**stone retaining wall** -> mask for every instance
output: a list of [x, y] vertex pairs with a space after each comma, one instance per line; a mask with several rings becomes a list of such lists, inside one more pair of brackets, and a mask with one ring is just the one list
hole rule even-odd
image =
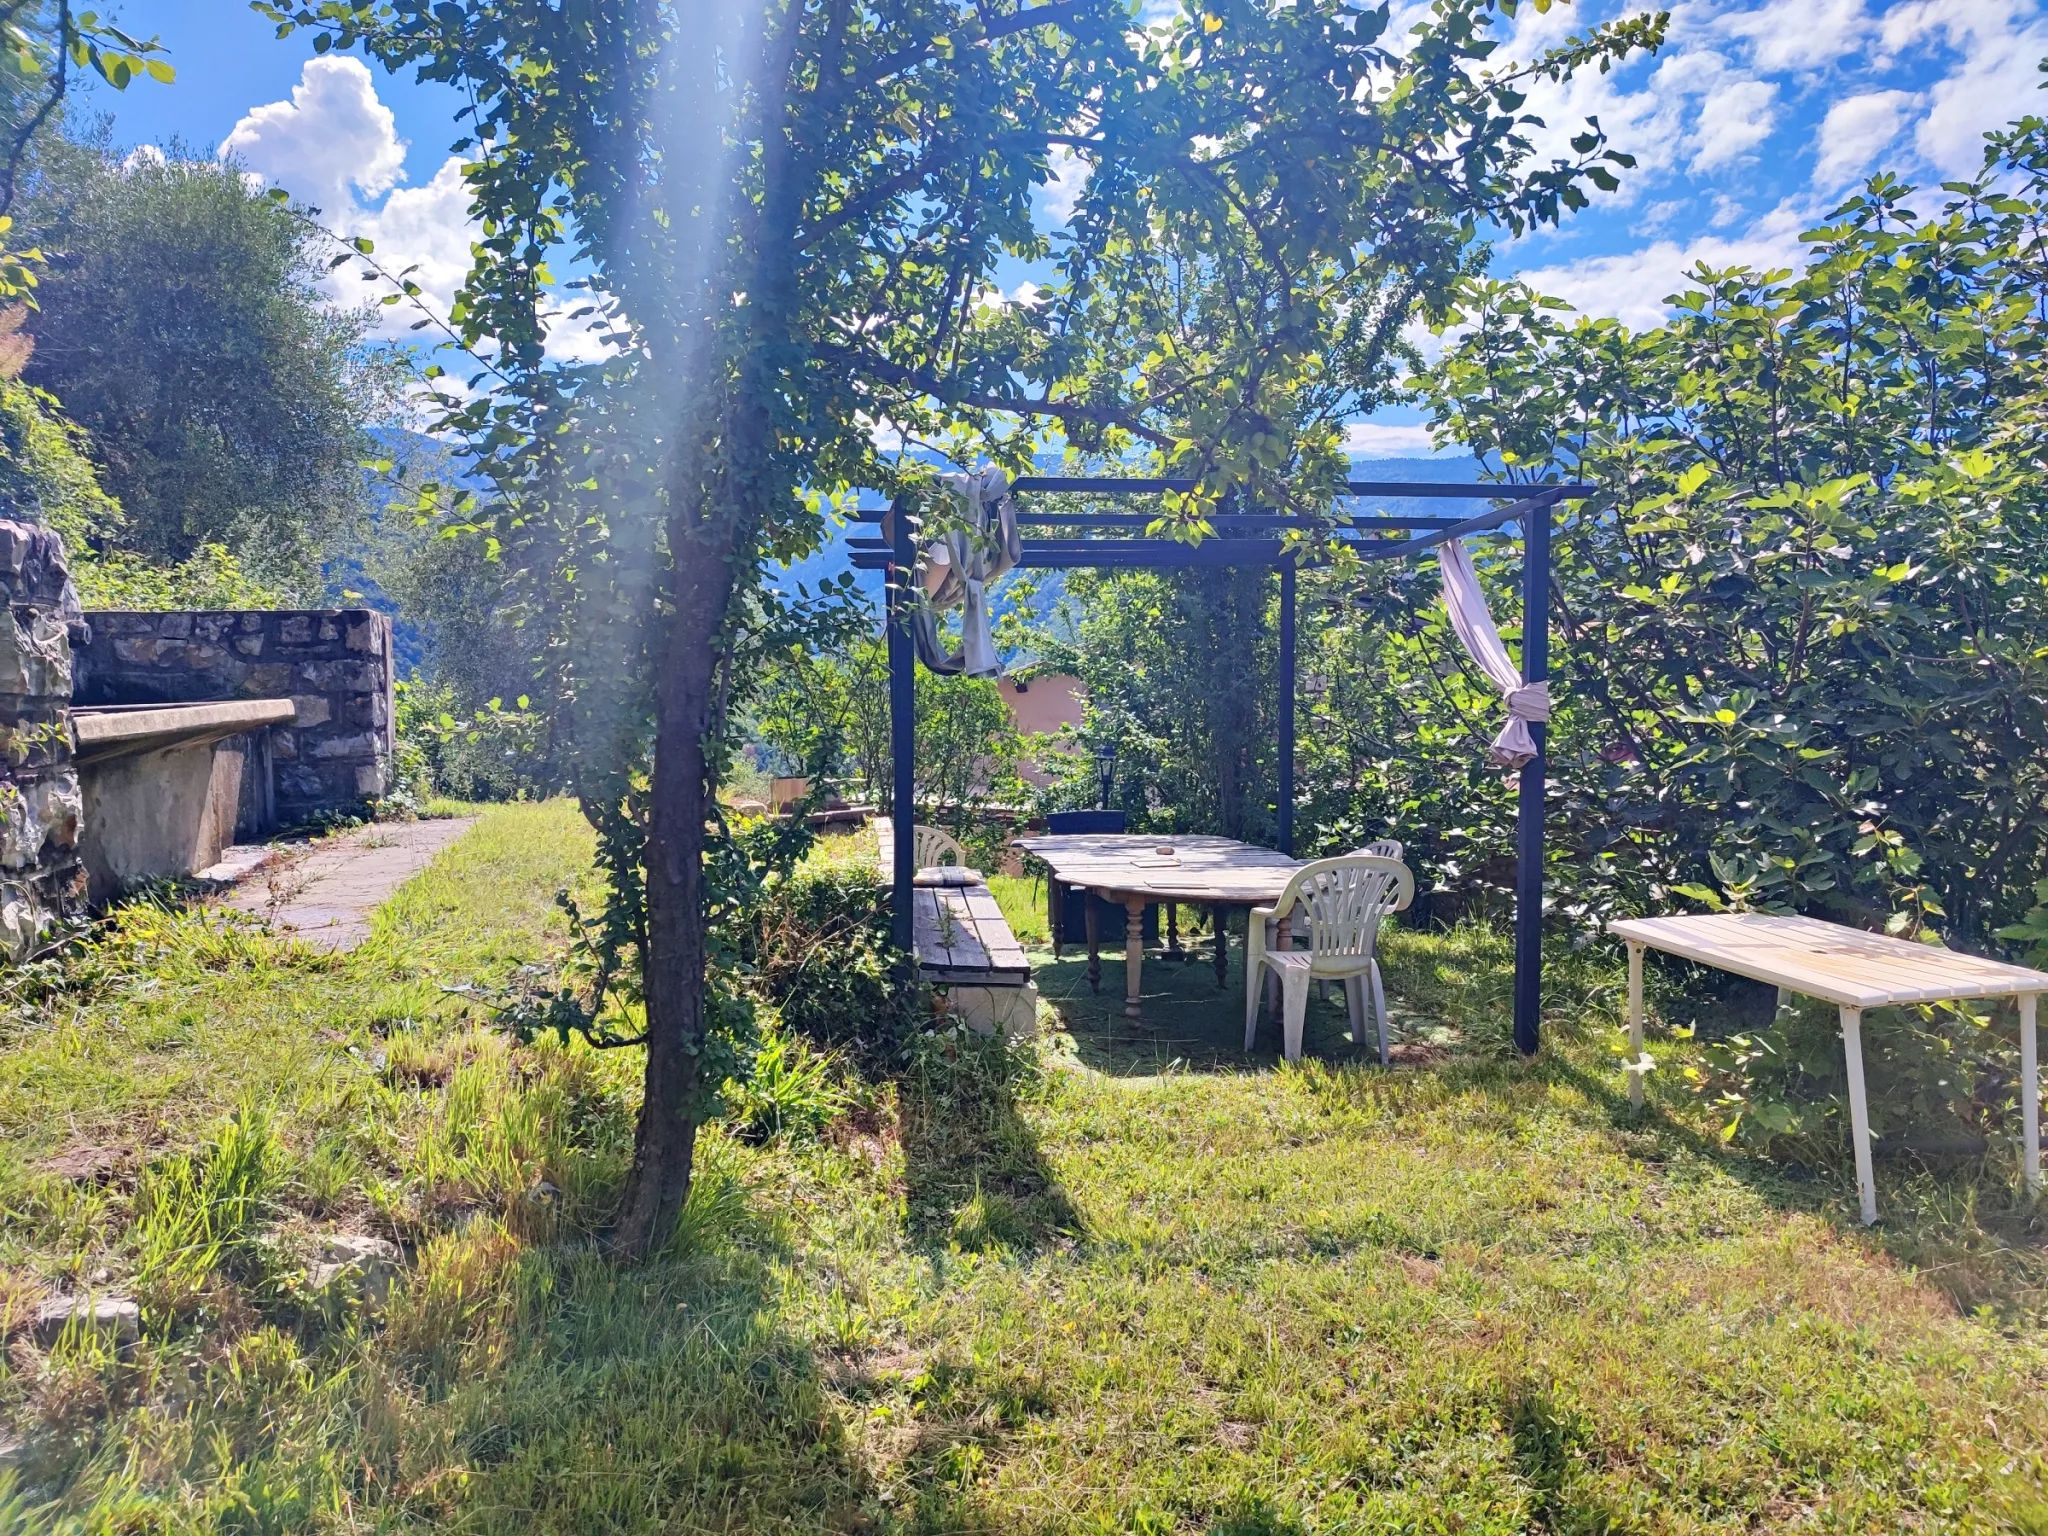
[[60, 536], [38, 525], [0, 519], [0, 589], [8, 609], [0, 625], [0, 829], [0, 954], [16, 960], [26, 955], [53, 916], [73, 909], [83, 900], [85, 879], [78, 848], [81, 796], [72, 750], [70, 709], [73, 681], [72, 638], [84, 633]]
[[291, 698], [298, 709], [296, 723], [270, 731], [278, 817], [287, 823], [325, 812], [357, 810], [392, 786], [394, 659], [390, 618], [369, 609], [89, 614], [91, 640], [78, 652], [75, 700], [81, 705], [154, 704], [261, 698]]

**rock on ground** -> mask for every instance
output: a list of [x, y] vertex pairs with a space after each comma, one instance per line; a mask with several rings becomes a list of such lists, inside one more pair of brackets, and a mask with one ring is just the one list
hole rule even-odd
[[140, 1336], [140, 1307], [132, 1300], [117, 1297], [61, 1296], [46, 1299], [39, 1305], [33, 1331], [34, 1342], [46, 1349], [54, 1345], [67, 1328], [77, 1321], [79, 1326], [111, 1336], [116, 1345], [133, 1344]]

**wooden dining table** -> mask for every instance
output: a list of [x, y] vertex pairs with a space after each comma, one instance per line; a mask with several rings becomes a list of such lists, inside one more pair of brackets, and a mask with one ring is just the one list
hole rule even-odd
[[[1143, 961], [1143, 914], [1148, 904], [1201, 906], [1210, 911], [1215, 935], [1214, 962], [1219, 988], [1227, 979], [1228, 960], [1225, 915], [1228, 910], [1274, 904], [1302, 862], [1275, 850], [1222, 837], [1121, 834], [1050, 834], [1013, 839], [1013, 845], [1043, 862], [1049, 870], [1053, 910], [1058, 911], [1064, 887], [1086, 890], [1125, 908], [1126, 1016], [1139, 1017]], [[1101, 974], [1097, 905], [1090, 899], [1085, 903], [1090, 985], [1099, 990]]]

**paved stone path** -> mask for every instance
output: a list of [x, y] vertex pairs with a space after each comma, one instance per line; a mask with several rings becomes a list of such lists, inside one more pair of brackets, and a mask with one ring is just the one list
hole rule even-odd
[[331, 951], [351, 950], [369, 937], [371, 912], [475, 823], [474, 817], [373, 824], [296, 850], [288, 846], [272, 848], [268, 857], [251, 865], [244, 849], [230, 849], [218, 870], [237, 869], [237, 883], [224, 899], [226, 905], [260, 916], [315, 948]]

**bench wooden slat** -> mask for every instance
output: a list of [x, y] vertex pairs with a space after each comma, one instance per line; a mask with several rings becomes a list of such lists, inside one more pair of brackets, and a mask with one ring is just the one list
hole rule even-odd
[[926, 977], [936, 982], [1000, 986], [1024, 984], [1031, 977], [1028, 962], [985, 884], [918, 888], [912, 891], [913, 950]]

